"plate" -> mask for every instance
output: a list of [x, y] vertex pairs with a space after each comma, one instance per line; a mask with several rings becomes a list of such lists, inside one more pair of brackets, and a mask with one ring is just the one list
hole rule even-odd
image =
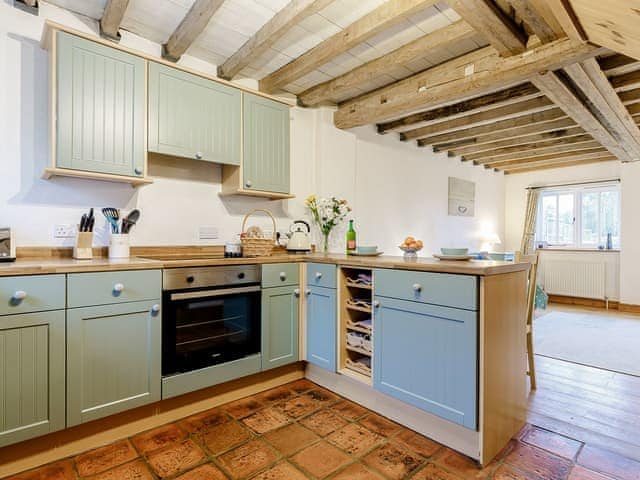
[[469, 260], [476, 258], [472, 255], [449, 255], [437, 254], [433, 254], [433, 258], [434, 257], [440, 260], [454, 260], [458, 261]]
[[385, 252], [379, 251], [378, 252], [364, 253], [352, 252], [348, 254], [351, 256], [378, 256], [383, 254]]

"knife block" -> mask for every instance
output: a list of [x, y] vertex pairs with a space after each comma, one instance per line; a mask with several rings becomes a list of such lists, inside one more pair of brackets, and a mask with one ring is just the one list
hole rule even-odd
[[76, 243], [73, 249], [73, 258], [83, 260], [88, 259], [92, 259], [93, 257], [92, 242], [93, 244], [93, 232], [78, 232], [76, 238]]

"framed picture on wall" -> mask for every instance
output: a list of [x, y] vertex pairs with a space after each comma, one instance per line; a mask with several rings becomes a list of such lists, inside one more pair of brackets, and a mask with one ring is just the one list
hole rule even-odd
[[458, 216], [473, 217], [475, 214], [475, 182], [469, 181], [454, 177], [449, 177], [448, 194], [448, 216]]

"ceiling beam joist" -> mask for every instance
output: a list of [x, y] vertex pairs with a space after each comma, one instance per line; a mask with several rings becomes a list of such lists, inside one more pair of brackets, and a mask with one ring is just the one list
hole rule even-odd
[[617, 160], [616, 156], [606, 155], [601, 157], [587, 158], [588, 159], [581, 158], [577, 160], [575, 159], [568, 161], [564, 160], [544, 162], [534, 165], [528, 165], [522, 168], [508, 169], [503, 170], [497, 169], [497, 171], [503, 171], [505, 175], [523, 173], [541, 170], [544, 170], [572, 166], [576, 166]]
[[107, 0], [104, 11], [99, 23], [100, 25], [100, 33], [102, 37], [116, 41], [120, 41], [120, 35], [119, 30], [130, 0]]
[[204, 30], [215, 13], [223, 4], [225, 0], [196, 0], [186, 15], [164, 45], [163, 46], [163, 57], [171, 61], [178, 61], [181, 56]]
[[548, 10], [552, 12], [558, 22], [568, 37], [574, 40], [586, 40], [587, 36], [570, 4], [569, 0], [539, 0], [547, 3]]
[[552, 21], [549, 20], [542, 14], [546, 12], [542, 10], [541, 5], [544, 1], [533, 2], [530, 0], [509, 0], [519, 17], [523, 19], [543, 44], [565, 36], [564, 32], [555, 19]]
[[320, 11], [331, 4], [334, 0], [293, 0], [279, 11], [250, 38], [244, 43], [242, 47], [227, 59], [218, 69], [218, 76], [230, 80], [243, 70], [247, 66], [266, 52], [293, 27], [306, 18]]
[[601, 68], [607, 76], [615, 76], [627, 73], [634, 70], [640, 69], [640, 63], [637, 59], [621, 54], [614, 54], [598, 60]]
[[578, 149], [538, 156], [524, 157], [516, 159], [508, 159], [495, 162], [488, 162], [484, 164], [486, 168], [506, 168], [504, 167], [516, 168], [523, 165], [550, 161], [563, 160], [575, 160], [581, 158], [591, 158], [611, 155], [608, 151], [600, 146], [582, 150]]
[[259, 84], [260, 90], [267, 93], [273, 93], [281, 87], [293, 82], [328, 62], [333, 58], [364, 42], [379, 33], [401, 22], [409, 16], [434, 4], [438, 0], [389, 0], [374, 10], [339, 32], [323, 41], [311, 49], [282, 67], [263, 78]]
[[418, 127], [440, 120], [476, 113], [524, 101], [543, 96], [541, 92], [529, 82], [513, 87], [486, 95], [469, 99], [461, 102], [414, 114], [377, 125], [378, 133], [382, 134], [394, 131], [401, 131]]
[[[575, 122], [567, 117], [565, 113], [557, 107], [549, 110], [496, 121], [488, 124], [474, 125], [463, 127], [443, 133], [434, 132], [418, 139], [418, 146], [434, 145], [439, 147], [456, 140], [473, 139], [493, 141], [507, 137], [547, 131], [546, 128], [550, 129], [574, 126]], [[555, 122], [569, 122], [561, 123], [559, 127], [554, 126]]]
[[425, 52], [442, 47], [446, 45], [465, 40], [476, 33], [472, 26], [461, 20], [448, 26], [427, 34], [387, 54], [370, 61], [338, 77], [312, 87], [298, 95], [299, 103], [305, 106], [315, 106], [329, 101], [335, 102], [346, 92], [380, 76], [402, 65], [424, 57]]
[[555, 72], [549, 72], [546, 74], [537, 76], [531, 81], [552, 100], [558, 105], [572, 118], [606, 148], [621, 160], [629, 162], [632, 158], [625, 149], [620, 146], [611, 134], [592, 112], [583, 101], [576, 96], [575, 92], [570, 89]]
[[489, 163], [506, 159], [520, 158], [527, 156], [537, 156], [563, 152], [568, 150], [577, 149], [602, 148], [600, 144], [587, 134], [583, 134], [575, 137], [563, 138], [547, 142], [539, 142], [531, 146], [527, 145], [520, 145], [472, 154], [463, 156], [461, 160], [477, 163]]
[[493, 0], [449, 0], [449, 4], [456, 12], [479, 32], [484, 35], [487, 39], [501, 55], [505, 57], [524, 52], [526, 50], [527, 40], [526, 34], [521, 30], [508, 18], [504, 12], [497, 7]]
[[[337, 127], [344, 129], [382, 121], [413, 111], [430, 108], [445, 104], [460, 98], [467, 98], [489, 93], [497, 88], [506, 88], [514, 84], [524, 82], [540, 71], [547, 69], [556, 69], [601, 54], [603, 49], [583, 42], [562, 39], [537, 47], [522, 54], [504, 58], [494, 55], [483, 62], [483, 68], [479, 70], [469, 63], [465, 69], [453, 68], [447, 74], [442, 71], [451, 62], [447, 62], [441, 66], [426, 70], [394, 84], [356, 98], [341, 104], [334, 116], [334, 122]], [[464, 62], [463, 56], [456, 60], [453, 65]], [[438, 70], [435, 80], [433, 70]]]

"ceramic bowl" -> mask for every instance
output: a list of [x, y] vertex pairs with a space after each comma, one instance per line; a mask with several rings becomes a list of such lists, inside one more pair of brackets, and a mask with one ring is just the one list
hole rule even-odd
[[489, 253], [488, 256], [490, 260], [499, 261], [505, 261], [506, 259], [506, 254], [504, 253]]
[[360, 254], [369, 254], [376, 253], [378, 249], [377, 250], [377, 246], [357, 246], [356, 248], [356, 252]]
[[441, 253], [444, 255], [453, 255], [458, 256], [467, 255], [468, 253], [468, 248], [441, 248]]
[[421, 247], [412, 247], [401, 246], [397, 247], [399, 248], [404, 252], [403, 256], [406, 258], [410, 258], [417, 257], [417, 252], [421, 250], [423, 248]]

